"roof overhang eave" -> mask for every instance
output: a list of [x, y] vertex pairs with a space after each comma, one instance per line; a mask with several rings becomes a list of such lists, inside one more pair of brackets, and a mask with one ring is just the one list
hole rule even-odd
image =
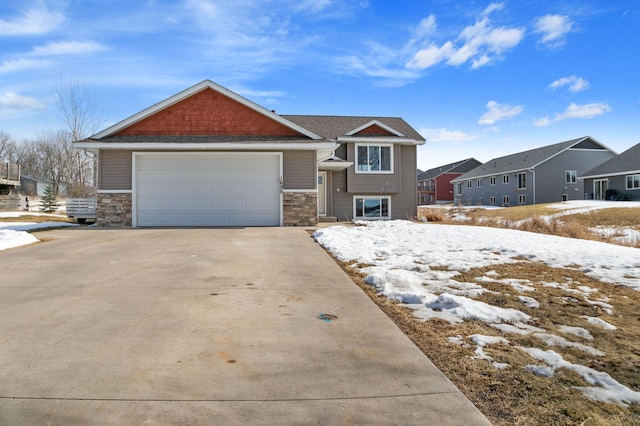
[[139, 151], [162, 150], [169, 150], [174, 151], [187, 150], [191, 151], [196, 150], [214, 151], [225, 150], [253, 151], [276, 150], [335, 150], [338, 146], [337, 142], [329, 141], [315, 141], [307, 143], [280, 143], [276, 142], [260, 143], [243, 143], [233, 142], [211, 143], [161, 143], [131, 142], [114, 142], [86, 141], [86, 140], [73, 143], [76, 148], [89, 151], [96, 150], [132, 150]]
[[422, 145], [426, 142], [423, 140], [419, 140], [410, 138], [388, 137], [368, 137], [346, 136], [342, 136], [335, 139], [340, 143], [388, 143], [406, 145]]

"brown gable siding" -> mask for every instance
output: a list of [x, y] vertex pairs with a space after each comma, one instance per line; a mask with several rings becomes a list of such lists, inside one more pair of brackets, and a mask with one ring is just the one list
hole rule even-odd
[[301, 136], [301, 134], [211, 89], [205, 89], [120, 131], [116, 135], [202, 135], [235, 136]]
[[388, 131], [377, 125], [374, 124], [354, 134], [354, 136], [366, 136], [364, 135], [370, 136], [368, 135], [375, 136], [392, 136], [396, 137], [397, 135], [393, 134]]

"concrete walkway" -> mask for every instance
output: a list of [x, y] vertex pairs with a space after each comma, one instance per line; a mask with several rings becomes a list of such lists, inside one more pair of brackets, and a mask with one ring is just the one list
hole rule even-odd
[[[82, 228], [51, 231], [37, 234], [45, 242], [0, 253], [0, 424], [99, 424], [259, 424], [364, 424], [487, 425], [487, 420], [440, 372], [311, 239], [306, 230], [295, 228], [106, 230]], [[318, 316], [329, 313], [325, 321]]]

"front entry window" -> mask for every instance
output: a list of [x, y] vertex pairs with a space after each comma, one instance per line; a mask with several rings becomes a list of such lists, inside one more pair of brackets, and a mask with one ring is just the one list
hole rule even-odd
[[389, 197], [354, 197], [354, 219], [384, 219], [390, 217], [390, 201]]

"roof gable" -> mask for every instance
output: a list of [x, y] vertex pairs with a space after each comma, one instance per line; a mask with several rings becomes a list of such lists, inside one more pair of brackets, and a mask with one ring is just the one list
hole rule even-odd
[[404, 137], [405, 135], [389, 126], [375, 119], [356, 128], [344, 134], [347, 136], [387, 136]]
[[91, 139], [100, 139], [107, 136], [175, 135], [180, 136], [210, 135], [215, 136], [270, 136], [307, 137], [313, 139], [322, 139], [319, 135], [272, 112], [208, 80], [206, 80], [144, 110], [91, 137]]
[[424, 143], [425, 139], [420, 134], [401, 118], [391, 117], [371, 117], [349, 116], [327, 116], [305, 115], [283, 115], [283, 117], [306, 128], [327, 139], [337, 139], [343, 137], [351, 137], [348, 133], [355, 133], [368, 128], [374, 124], [388, 131], [391, 136], [365, 134], [358, 137], [381, 137], [391, 139], [403, 139], [415, 141], [420, 144]]

